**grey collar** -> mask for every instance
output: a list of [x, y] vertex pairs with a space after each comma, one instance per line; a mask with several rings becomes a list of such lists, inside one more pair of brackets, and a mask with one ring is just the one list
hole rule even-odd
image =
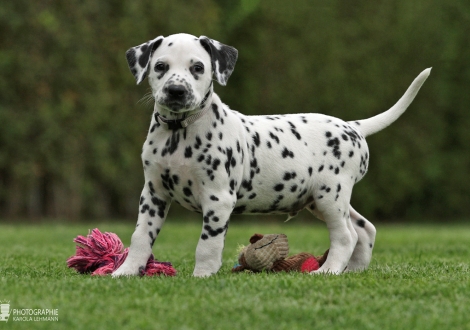
[[162, 126], [165, 127], [170, 130], [176, 130], [185, 128], [196, 121], [197, 120], [207, 113], [207, 112], [210, 108], [210, 106], [206, 106], [205, 108], [200, 111], [199, 111], [194, 114], [184, 118], [180, 119], [168, 120], [161, 116], [158, 112], [154, 112], [154, 116], [156, 121]]

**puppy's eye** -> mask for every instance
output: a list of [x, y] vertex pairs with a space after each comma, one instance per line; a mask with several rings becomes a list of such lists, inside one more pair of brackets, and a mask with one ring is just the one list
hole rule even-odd
[[155, 71], [164, 71], [165, 69], [165, 64], [162, 62], [158, 62], [155, 64], [155, 68], [154, 66]]
[[193, 66], [193, 71], [196, 73], [200, 74], [204, 73], [204, 66], [201, 64], [197, 64]]

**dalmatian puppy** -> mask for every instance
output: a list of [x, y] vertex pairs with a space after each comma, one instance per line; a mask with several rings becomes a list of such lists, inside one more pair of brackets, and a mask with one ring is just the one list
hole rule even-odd
[[380, 131], [396, 120], [407, 108], [430, 73], [430, 69], [424, 70], [412, 83], [402, 98], [389, 110], [368, 119], [348, 122], [329, 116], [314, 113], [260, 116], [247, 116], [231, 109], [223, 103], [213, 90], [212, 77], [221, 85], [225, 86], [234, 69], [238, 53], [236, 49], [204, 36], [198, 37], [186, 34], [177, 34], [166, 37], [161, 36], [128, 50], [126, 54], [129, 67], [138, 84], [148, 77], [155, 103], [149, 131], [142, 152], [145, 182], [141, 196], [137, 225], [133, 234], [127, 259], [112, 275], [117, 276], [138, 275], [144, 268], [173, 201], [188, 209], [203, 214], [202, 230], [196, 250], [196, 260], [193, 276], [202, 277], [217, 273], [222, 263], [222, 252], [231, 214], [286, 214], [292, 217], [304, 208], [326, 223], [329, 232], [330, 246], [328, 258], [317, 273], [339, 274], [345, 271], [357, 271], [366, 269], [370, 262], [376, 234], [375, 227], [349, 205], [353, 186], [368, 172], [369, 152], [365, 137]]

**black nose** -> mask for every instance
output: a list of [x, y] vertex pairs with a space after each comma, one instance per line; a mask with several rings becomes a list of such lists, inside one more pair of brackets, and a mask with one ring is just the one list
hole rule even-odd
[[169, 96], [176, 99], [181, 99], [186, 95], [187, 91], [185, 87], [181, 85], [170, 85], [167, 91]]

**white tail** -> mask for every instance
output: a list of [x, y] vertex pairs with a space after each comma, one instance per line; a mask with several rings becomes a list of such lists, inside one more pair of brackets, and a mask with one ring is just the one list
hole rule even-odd
[[366, 137], [382, 130], [391, 124], [402, 115], [411, 103], [417, 94], [419, 90], [429, 75], [432, 68], [428, 68], [421, 72], [418, 76], [412, 83], [403, 96], [399, 99], [397, 103], [388, 110], [371, 118], [350, 122], [351, 124], [355, 124], [364, 137]]

